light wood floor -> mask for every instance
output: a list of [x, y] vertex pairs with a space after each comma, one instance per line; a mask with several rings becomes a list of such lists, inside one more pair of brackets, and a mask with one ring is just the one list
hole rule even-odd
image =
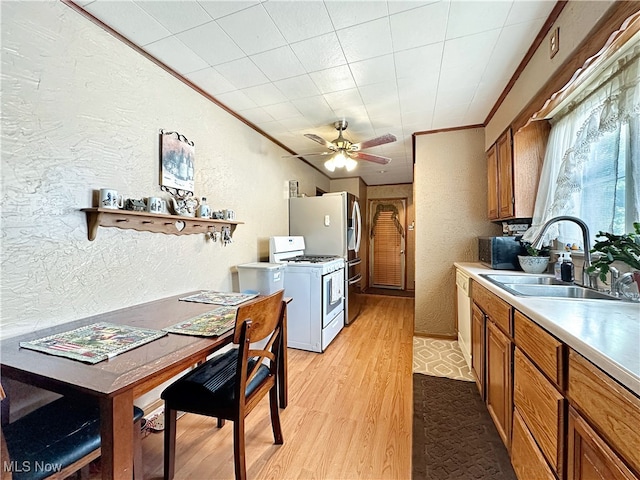
[[[289, 349], [289, 406], [280, 412], [285, 445], [274, 446], [268, 412], [268, 401], [266, 397], [247, 419], [246, 426], [247, 475], [250, 480], [265, 479], [407, 479], [411, 478], [412, 405], [412, 343], [414, 298], [364, 296], [363, 312], [353, 324], [345, 328], [323, 354]], [[176, 479], [234, 479], [233, 462], [232, 424], [228, 422], [221, 430], [216, 428], [214, 419], [188, 414], [178, 421], [176, 464]], [[143, 445], [145, 478], [162, 478], [163, 433], [156, 433], [144, 438]]]

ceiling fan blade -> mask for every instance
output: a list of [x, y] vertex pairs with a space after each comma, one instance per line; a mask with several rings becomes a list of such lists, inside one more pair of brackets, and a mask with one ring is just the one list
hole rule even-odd
[[354, 158], [371, 162], [377, 163], [383, 165], [387, 165], [392, 159], [385, 157], [377, 155], [370, 154], [362, 152], [353, 152], [348, 155]]
[[300, 157], [315, 156], [320, 156], [333, 155], [336, 153], [334, 152], [312, 152], [310, 153], [306, 153], [294, 155], [287, 155], [280, 157], [283, 158], [289, 158], [296, 157], [296, 158]]
[[332, 150], [336, 150], [336, 146], [332, 143], [314, 134], [305, 134], [304, 136]]
[[384, 135], [371, 139], [358, 143], [351, 145], [350, 149], [353, 151], [358, 151], [367, 148], [384, 144], [394, 142], [398, 139], [392, 134], [384, 134]]

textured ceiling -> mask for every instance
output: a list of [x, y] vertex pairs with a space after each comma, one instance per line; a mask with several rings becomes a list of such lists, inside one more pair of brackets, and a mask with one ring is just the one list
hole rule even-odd
[[[333, 178], [360, 176], [369, 185], [412, 183], [413, 175], [411, 135], [415, 132], [482, 124], [556, 4], [549, 0], [461, 1], [457, 0], [431, 1], [284, 1], [185, 1], [77, 0], [79, 6], [249, 122], [298, 154], [328, 151], [303, 135], [310, 132], [330, 141], [338, 136], [333, 123], [342, 118], [350, 123], [344, 136], [355, 143], [388, 133], [397, 136], [397, 142], [366, 149], [365, 152], [392, 158], [388, 166], [362, 161], [352, 173], [339, 168], [331, 174], [322, 167], [327, 157], [312, 156], [305, 159]], [[296, 158], [283, 158], [282, 162], [294, 162]]]

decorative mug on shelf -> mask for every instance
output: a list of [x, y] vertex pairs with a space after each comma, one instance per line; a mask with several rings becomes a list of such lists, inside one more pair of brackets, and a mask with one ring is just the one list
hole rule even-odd
[[167, 208], [166, 201], [158, 197], [149, 197], [147, 201], [147, 211], [151, 213], [159, 214], [161, 213], [165, 213]]
[[118, 194], [116, 190], [104, 188], [100, 189], [99, 204], [99, 208], [118, 209], [122, 209], [124, 206], [124, 200], [122, 196]]

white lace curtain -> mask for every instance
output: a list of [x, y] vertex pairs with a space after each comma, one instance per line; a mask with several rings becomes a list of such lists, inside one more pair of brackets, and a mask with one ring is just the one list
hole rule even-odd
[[[532, 226], [524, 235], [524, 240], [531, 240], [536, 236], [545, 222], [556, 216], [569, 215], [584, 219], [591, 231], [591, 246], [599, 230], [617, 233], [631, 232], [631, 224], [640, 218], [640, 45], [636, 44], [629, 53], [598, 75], [581, 94], [551, 120], [552, 125], [538, 189]], [[582, 247], [582, 236], [577, 226], [569, 222], [560, 222], [551, 226], [545, 235], [545, 245], [557, 238], [560, 244], [575, 243]]]

